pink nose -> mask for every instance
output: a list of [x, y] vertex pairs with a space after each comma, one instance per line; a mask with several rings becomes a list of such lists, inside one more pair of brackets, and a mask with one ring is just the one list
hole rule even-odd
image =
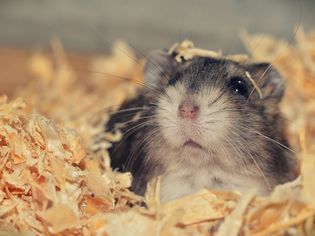
[[191, 103], [185, 102], [178, 107], [178, 113], [180, 117], [187, 119], [195, 119], [197, 116], [199, 112], [199, 107], [196, 105]]

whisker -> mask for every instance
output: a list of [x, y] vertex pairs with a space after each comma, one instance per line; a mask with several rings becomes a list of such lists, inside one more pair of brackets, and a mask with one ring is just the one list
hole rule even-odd
[[[144, 107], [142, 106], [138, 107], [133, 107], [124, 109], [120, 109], [115, 111], [110, 112], [107, 114], [115, 114], [128, 111], [131, 111], [144, 110]], [[104, 108], [107, 109], [109, 108]]]
[[[138, 67], [140, 67], [143, 71], [144, 66], [139, 59], [135, 56], [128, 53], [120, 47], [117, 47], [116, 45], [115, 49], [122, 53], [130, 59], [134, 61]], [[139, 54], [140, 54], [141, 57], [146, 59], [149, 62], [163, 75], [165, 75], [161, 69], [149, 58], [137, 48], [134, 46], [129, 42], [128, 41], [128, 46], [130, 47]], [[115, 41], [107, 35], [99, 33], [102, 39], [104, 39], [109, 45], [113, 45], [113, 41]], [[160, 80], [160, 76], [156, 75], [153, 71], [149, 70], [146, 70], [157, 79]], [[99, 32], [97, 29], [96, 32]]]
[[219, 98], [220, 100], [225, 93], [225, 90], [223, 90], [216, 99], [209, 104], [208, 103], [208, 107], [212, 106], [214, 104], [219, 101]]
[[236, 109], [238, 108], [232, 109], [227, 108], [225, 109], [221, 109], [213, 112], [207, 113], [205, 114], [208, 116], [209, 116], [219, 113], [229, 111], [235, 112], [240, 111], [245, 111], [249, 110], [245, 108], [246, 109]]
[[[248, 169], [247, 165], [244, 159], [243, 159], [241, 154], [244, 154], [239, 150], [241, 149], [237, 148], [234, 144], [233, 146], [233, 143], [225, 134], [224, 139], [225, 137], [225, 142], [226, 140], [235, 152], [236, 156], [241, 160], [242, 164], [246, 170], [247, 169]], [[247, 177], [249, 177], [248, 173], [245, 171]]]
[[265, 135], [258, 131], [252, 128], [252, 131], [257, 134], [274, 143], [291, 152], [295, 154], [296, 154], [296, 152], [290, 148], [274, 139]]
[[70, 68], [64, 68], [64, 70], [74, 71], [83, 72], [88, 72], [90, 73], [102, 75], [115, 78], [127, 82], [132, 83], [141, 87], [143, 87], [149, 90], [151, 93], [159, 95], [160, 93], [156, 86], [153, 86], [140, 81], [133, 80], [133, 79], [128, 77], [117, 75], [111, 73], [98, 71], [93, 70], [89, 69], [84, 69], [72, 67]]
[[132, 168], [135, 161], [135, 158], [137, 158], [137, 155], [141, 153], [143, 151], [144, 147], [143, 145], [146, 144], [146, 141], [151, 138], [159, 132], [159, 129], [157, 128], [155, 129], [154, 129], [150, 132], [151, 134], [144, 136], [144, 138], [139, 142], [141, 143], [137, 143], [137, 148], [132, 151], [128, 156], [126, 165], [128, 169], [129, 168]]
[[[138, 122], [144, 119], [153, 118], [152, 120], [148, 120], [148, 122], [154, 122], [155, 120], [154, 121], [155, 117], [153, 116], [145, 116], [147, 117], [141, 116], [143, 117], [140, 117], [135, 120], [131, 119], [126, 121], [120, 122], [116, 122], [116, 124], [123, 124], [124, 126], [124, 127], [129, 124], [134, 122]], [[126, 117], [129, 115], [124, 115], [126, 116], [124, 116], [118, 118]], [[131, 126], [130, 130], [132, 128]]]
[[235, 139], [235, 142], [239, 145], [245, 149], [242, 150], [244, 150], [254, 163], [257, 169], [260, 173], [260, 174], [263, 178], [265, 183], [266, 183], [269, 191], [271, 191], [272, 190], [269, 182], [266, 176], [261, 168], [258, 163], [249, 151], [245, 146], [244, 143], [246, 143], [246, 140], [240, 135], [232, 131], [234, 135], [235, 135], [239, 138], [243, 140], [243, 145], [241, 145], [241, 143], [236, 140], [238, 139]]

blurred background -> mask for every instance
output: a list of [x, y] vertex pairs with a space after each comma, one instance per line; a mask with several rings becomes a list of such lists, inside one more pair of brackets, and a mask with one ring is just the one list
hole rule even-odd
[[129, 43], [140, 52], [144, 54], [154, 49], [169, 47], [175, 42], [187, 38], [193, 40], [197, 46], [215, 50], [221, 49], [224, 53], [241, 53], [245, 51], [239, 38], [240, 30], [245, 29], [250, 33], [266, 33], [292, 41], [294, 40], [294, 26], [301, 25], [307, 31], [314, 27], [315, 17], [315, 0], [309, 0], [180, 0], [53, 0], [0, 0], [0, 93], [9, 92], [16, 84], [27, 80], [25, 73], [27, 59], [32, 51], [39, 48], [49, 50], [52, 37], [59, 37], [71, 60], [83, 67], [93, 55], [108, 52], [114, 39], [122, 39]]

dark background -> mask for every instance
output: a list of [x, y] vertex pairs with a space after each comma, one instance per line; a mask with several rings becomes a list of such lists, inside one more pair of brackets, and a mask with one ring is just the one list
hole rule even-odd
[[168, 47], [181, 38], [191, 38], [197, 46], [211, 49], [221, 49], [225, 51], [240, 52], [244, 50], [238, 36], [240, 29], [246, 29], [251, 33], [259, 32], [266, 33], [292, 40], [294, 26], [299, 23], [307, 30], [314, 28], [315, 16], [315, 0], [309, 0], [179, 0], [0, 0], [0, 46], [29, 48], [41, 46], [48, 49], [51, 37], [58, 36], [63, 42], [65, 47], [68, 51], [85, 52], [102, 52], [108, 50], [111, 41], [117, 38], [125, 40], [144, 53], [156, 48]]

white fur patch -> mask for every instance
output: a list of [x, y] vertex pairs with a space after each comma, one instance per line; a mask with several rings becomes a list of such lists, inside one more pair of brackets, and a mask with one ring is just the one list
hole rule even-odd
[[[203, 188], [233, 190], [238, 190], [241, 192], [246, 192], [251, 189], [256, 188], [261, 194], [265, 194], [268, 192], [261, 178], [254, 178], [246, 175], [246, 173], [239, 171], [239, 169], [230, 170], [221, 168], [219, 164], [214, 162], [221, 162], [215, 157], [211, 156], [208, 154], [196, 151], [194, 156], [191, 152], [187, 152], [183, 151], [178, 153], [172, 152], [167, 156], [164, 157], [170, 161], [165, 172], [162, 176], [161, 189], [161, 200], [164, 202], [185, 196], [194, 193]], [[191, 160], [191, 164], [178, 160], [178, 158], [189, 160]], [[200, 163], [195, 159], [203, 159], [204, 163]], [[232, 158], [227, 156], [221, 156], [221, 158], [226, 159]]]

